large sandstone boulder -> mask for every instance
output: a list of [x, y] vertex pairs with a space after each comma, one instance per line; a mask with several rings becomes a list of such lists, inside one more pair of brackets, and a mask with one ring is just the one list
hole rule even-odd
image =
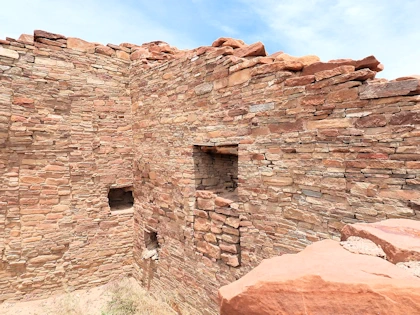
[[339, 243], [331, 240], [325, 240], [311, 245], [298, 254], [289, 254], [263, 261], [259, 266], [237, 281], [223, 287], [219, 290], [220, 306], [220, 311], [222, 315], [244, 314], [248, 315], [279, 314], [311, 314], [324, 315], [338, 314], [342, 315], [367, 314], [395, 315], [420, 314], [420, 279], [412, 275], [406, 271], [383, 259], [371, 256], [354, 254], [341, 247]]

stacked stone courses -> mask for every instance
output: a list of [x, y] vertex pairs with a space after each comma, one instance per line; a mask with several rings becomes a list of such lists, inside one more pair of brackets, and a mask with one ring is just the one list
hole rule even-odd
[[[203, 314], [216, 314], [218, 288], [239, 278], [266, 258], [300, 251], [313, 242], [327, 238], [338, 239], [344, 224], [379, 221], [390, 218], [420, 219], [420, 86], [416, 76], [389, 80], [374, 78], [384, 67], [372, 56], [359, 60], [344, 59], [322, 62], [315, 56], [295, 57], [279, 52], [268, 56], [262, 43], [247, 45], [239, 40], [220, 38], [210, 46], [181, 51], [161, 41], [142, 44], [102, 45], [43, 31], [35, 31], [34, 36], [23, 35], [19, 38], [0, 41], [0, 300], [18, 299], [28, 295], [45, 295], [65, 289], [95, 286], [121, 275], [133, 275], [152, 291], [174, 291], [179, 310], [194, 309]], [[108, 191], [113, 188], [133, 189], [134, 210], [111, 211], [108, 202]], [[198, 187], [196, 183], [211, 182], [225, 174], [235, 177], [229, 193], [211, 190], [211, 185]], [[157, 234], [159, 260], [144, 258], [146, 238], [152, 232]], [[206, 171], [198, 171], [197, 148], [206, 148]], [[212, 152], [229, 155], [228, 159], [218, 159]]]

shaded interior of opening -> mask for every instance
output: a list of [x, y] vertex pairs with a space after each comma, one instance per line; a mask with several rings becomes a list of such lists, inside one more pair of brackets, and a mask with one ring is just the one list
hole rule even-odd
[[159, 258], [159, 252], [158, 254], [159, 245], [157, 236], [157, 232], [146, 230], [144, 230], [144, 236], [145, 248], [142, 254], [142, 259], [147, 259], [158, 260]]
[[233, 200], [236, 199], [238, 183], [238, 145], [208, 146], [197, 146], [199, 145], [193, 147], [193, 155], [195, 167], [195, 182], [197, 190], [208, 190], [213, 192], [220, 196]]
[[120, 210], [124, 210], [132, 208], [134, 203], [134, 200], [132, 192], [132, 187], [124, 187], [122, 188], [112, 188], [109, 190], [108, 197], [109, 205], [112, 211]]

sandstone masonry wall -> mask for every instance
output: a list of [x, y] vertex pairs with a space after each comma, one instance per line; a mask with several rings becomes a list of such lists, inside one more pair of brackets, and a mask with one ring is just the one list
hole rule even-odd
[[[265, 258], [300, 251], [312, 242], [327, 238], [338, 239], [342, 227], [347, 223], [372, 222], [388, 218], [420, 219], [419, 163], [420, 111], [419, 80], [409, 77], [390, 81], [373, 79], [383, 66], [372, 56], [357, 61], [346, 59], [323, 63], [315, 56], [296, 58], [279, 52], [268, 57], [261, 43], [246, 45], [240, 40], [221, 38], [209, 46], [183, 52], [160, 41], [139, 45], [126, 44], [105, 46], [36, 30], [34, 40], [30, 36], [0, 41], [0, 241], [0, 300], [20, 297], [28, 293], [48, 293], [67, 286], [84, 287], [107, 281], [113, 276], [132, 273], [151, 291], [171, 291], [175, 296], [174, 307], [180, 310], [190, 309], [205, 314], [216, 314], [218, 288], [239, 278]], [[129, 211], [111, 212], [107, 200], [109, 188], [133, 188], [134, 216]]]
[[105, 283], [116, 275], [130, 274], [132, 270], [132, 246], [133, 240], [132, 213], [110, 213], [107, 196], [110, 187], [132, 186], [132, 143], [130, 97], [127, 89], [129, 60], [112, 57], [95, 52], [95, 45], [81, 40], [38, 31], [35, 41], [29, 36], [18, 41], [11, 39], [0, 42], [0, 301], [12, 298], [20, 298], [26, 294], [43, 295], [68, 288], [79, 288]]
[[[238, 51], [250, 48], [225, 47], [201, 47], [180, 58], [152, 66], [137, 61], [133, 62], [130, 82], [133, 106], [133, 129], [135, 157], [135, 188], [138, 210], [135, 214], [135, 241], [134, 254], [138, 278], [156, 290], [166, 289], [180, 292], [181, 305], [192, 304], [204, 314], [213, 314], [217, 288], [238, 278], [265, 258], [300, 251], [312, 242], [327, 238], [339, 239], [339, 230], [347, 223], [371, 222], [388, 218], [420, 219], [419, 164], [420, 101], [418, 79], [405, 77], [397, 81], [373, 80], [382, 65], [372, 56], [359, 61], [339, 60], [326, 63], [277, 55], [266, 57], [256, 43], [250, 58]], [[212, 201], [215, 197], [204, 197], [195, 187], [198, 175], [194, 167], [194, 149], [198, 146], [221, 146], [225, 144], [238, 144], [238, 197], [229, 201], [240, 228], [221, 231], [226, 217]], [[157, 231], [160, 248], [160, 261], [154, 267], [141, 256], [143, 245], [142, 234], [143, 229]], [[235, 253], [222, 253], [219, 245], [238, 247], [240, 266], [234, 266]], [[212, 211], [223, 216], [216, 219]]]

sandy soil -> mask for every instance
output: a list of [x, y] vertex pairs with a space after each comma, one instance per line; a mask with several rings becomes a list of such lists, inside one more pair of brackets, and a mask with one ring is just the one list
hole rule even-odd
[[110, 294], [107, 290], [107, 285], [84, 290], [79, 290], [69, 293], [52, 296], [46, 299], [39, 300], [12, 302], [6, 302], [0, 305], [0, 315], [68, 315], [100, 315], [102, 310], [104, 310], [107, 303], [111, 298]]

